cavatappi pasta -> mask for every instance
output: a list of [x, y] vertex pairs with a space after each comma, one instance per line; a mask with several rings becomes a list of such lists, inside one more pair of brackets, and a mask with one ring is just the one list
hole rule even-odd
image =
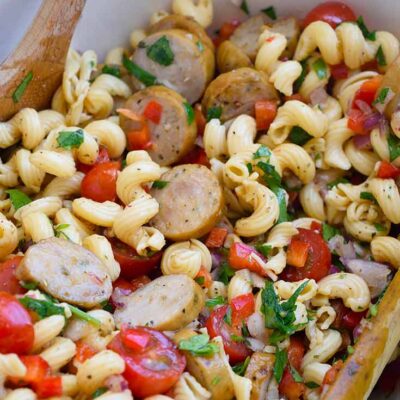
[[[273, 6], [241, 23], [227, 21], [213, 41], [205, 30], [213, 23], [213, 0], [172, 0], [171, 11], [154, 10], [147, 27], [134, 29], [129, 38], [130, 48], [114, 47], [102, 61], [92, 49], [80, 53], [70, 48], [61, 85], [53, 96], [50, 110], [24, 108], [0, 125], [0, 400], [62, 400], [256, 400], [338, 400], [328, 396], [344, 363], [358, 348], [359, 340], [379, 322], [380, 304], [392, 277], [400, 267], [399, 204], [400, 130], [398, 104], [393, 105], [400, 91], [400, 67], [392, 78], [400, 41], [388, 31], [370, 32], [361, 17], [330, 24], [320, 18], [302, 26], [294, 16], [270, 21]], [[373, 385], [388, 359], [386, 352], [374, 377]], [[367, 398], [372, 385], [356, 399]], [[388, 340], [391, 354], [395, 343]]]

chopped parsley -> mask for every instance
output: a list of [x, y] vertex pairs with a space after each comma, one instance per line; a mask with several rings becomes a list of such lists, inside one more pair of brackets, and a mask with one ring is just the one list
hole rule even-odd
[[33, 73], [31, 70], [23, 79], [12, 94], [12, 98], [14, 103], [18, 103], [22, 97], [32, 79], [33, 79]]
[[379, 232], [385, 232], [386, 230], [385, 226], [381, 224], [377, 223], [374, 224], [376, 230]]
[[253, 155], [253, 159], [255, 159], [265, 157], [269, 157], [271, 156], [271, 152], [266, 146], [262, 145], [261, 145]]
[[230, 306], [228, 306], [226, 312], [226, 313], [223, 319], [225, 323], [229, 325], [230, 327], [232, 324], [232, 310]]
[[322, 80], [327, 78], [328, 76], [328, 70], [327, 66], [325, 62], [322, 58], [318, 58], [312, 65], [312, 68], [316, 74], [318, 78], [318, 79]]
[[285, 349], [277, 349], [275, 355], [275, 361], [273, 369], [273, 373], [275, 378], [278, 383], [280, 383], [283, 375], [284, 370], [288, 362], [288, 357], [287, 353]]
[[348, 345], [347, 348], [347, 352], [349, 355], [353, 354], [355, 350], [353, 346]]
[[386, 66], [387, 64], [385, 56], [383, 52], [383, 49], [381, 45], [380, 45], [377, 51], [376, 56], [377, 61], [379, 66]]
[[396, 158], [400, 156], [400, 139], [391, 133], [388, 136], [387, 141], [388, 139], [388, 144], [390, 160], [391, 162], [395, 160]]
[[290, 141], [295, 144], [302, 146], [309, 141], [312, 137], [311, 135], [310, 135], [303, 129], [299, 126], [294, 126], [291, 130], [289, 136]]
[[366, 192], [361, 192], [360, 195], [360, 199], [371, 201], [371, 202], [376, 203], [376, 200], [372, 193]]
[[277, 19], [277, 15], [274, 7], [272, 6], [270, 6], [266, 8], [261, 10], [261, 11], [267, 15], [270, 19], [275, 20]]
[[268, 258], [272, 250], [272, 246], [265, 244], [257, 244], [259, 245], [255, 245], [255, 249], [260, 253], [266, 258]]
[[389, 92], [389, 88], [388, 87], [384, 87], [386, 88], [381, 89], [378, 95], [375, 100], [374, 100], [372, 104], [384, 104], [387, 96]]
[[34, 299], [28, 296], [26, 296], [19, 299], [20, 302], [24, 307], [33, 311], [37, 314], [40, 319], [43, 319], [53, 315], [61, 315], [65, 317], [65, 311], [63, 307], [58, 306], [52, 302], [47, 300]]
[[235, 272], [230, 266], [227, 262], [223, 262], [222, 264], [221, 262], [221, 269], [218, 278], [218, 280], [222, 282], [226, 285], [229, 283], [230, 278], [234, 276]]
[[34, 290], [38, 288], [38, 283], [36, 282], [30, 282], [20, 281], [20, 286], [27, 290]]
[[185, 350], [196, 356], [209, 356], [219, 352], [219, 348], [218, 344], [209, 341], [210, 338], [208, 334], [201, 334], [199, 335], [195, 335], [189, 338], [190, 339], [185, 339], [180, 341], [178, 346], [180, 350]]
[[57, 139], [58, 146], [63, 148], [66, 149], [70, 150], [73, 148], [79, 148], [80, 146], [84, 141], [84, 133], [82, 129], [78, 129], [75, 131], [63, 131], [59, 132]]
[[328, 183], [327, 185], [328, 189], [331, 189], [341, 183], [345, 184], [350, 183], [347, 179], [343, 178], [339, 178], [335, 180]]
[[124, 55], [123, 60], [123, 64], [127, 71], [146, 86], [148, 86], [155, 85], [157, 81], [157, 78], [153, 75], [140, 67]]
[[161, 189], [165, 188], [169, 183], [169, 181], [157, 180], [153, 182], [152, 187], [152, 188]]
[[197, 283], [201, 286], [204, 285], [205, 281], [205, 277], [203, 276], [197, 276], [199, 277], [195, 277], [194, 280]]
[[250, 362], [250, 358], [249, 356], [241, 363], [239, 363], [233, 366], [232, 369], [234, 373], [240, 376], [244, 376], [245, 373]]
[[172, 64], [174, 60], [174, 54], [170, 46], [170, 43], [167, 37], [164, 35], [159, 39], [151, 45], [147, 47], [146, 52], [148, 58], [159, 64], [164, 66], [168, 66]]
[[91, 396], [92, 399], [98, 398], [99, 397], [108, 391], [108, 388], [106, 387], [101, 387], [99, 388], [94, 392], [93, 393]]
[[212, 107], [208, 108], [206, 118], [207, 122], [208, 122], [213, 119], [218, 119], [221, 117], [222, 113], [222, 107], [218, 106], [219, 107]]
[[113, 308], [112, 304], [107, 300], [105, 300], [101, 302], [100, 305], [103, 310], [107, 311], [112, 313], [114, 311]]
[[376, 32], [374, 31], [370, 32], [366, 26], [362, 16], [359, 16], [356, 21], [363, 35], [367, 40], [374, 41], [376, 40]]
[[206, 303], [206, 307], [210, 308], [211, 310], [215, 308], [216, 306], [225, 304], [225, 299], [221, 296], [217, 296], [217, 297], [206, 300], [205, 305]]
[[250, 14], [249, 8], [247, 2], [247, 0], [242, 0], [240, 7], [240, 9], [248, 15]]
[[304, 81], [307, 74], [307, 59], [306, 59], [302, 61], [301, 60], [302, 71], [300, 75], [296, 80], [294, 83], [293, 88], [294, 92], [298, 92], [300, 88]]
[[9, 196], [12, 204], [15, 210], [17, 210], [33, 201], [32, 200], [31, 198], [21, 191], [17, 189], [9, 189], [5, 191]]
[[290, 365], [289, 366], [289, 370], [293, 378], [296, 383], [300, 383], [304, 382], [304, 380], [302, 376], [300, 374], [295, 368]]
[[61, 238], [59, 237], [64, 237], [65, 239], [70, 240], [70, 239], [64, 231], [66, 229], [71, 225], [67, 224], [59, 224], [54, 227], [54, 232], [55, 236]]
[[105, 74], [111, 75], [117, 78], [121, 78], [121, 72], [119, 66], [113, 65], [106, 65], [108, 64], [104, 65], [102, 69], [102, 73]]
[[194, 122], [195, 118], [195, 114], [193, 109], [191, 105], [186, 101], [183, 104], [186, 114], [187, 118], [187, 122], [189, 126], [190, 125]]
[[196, 45], [200, 51], [200, 52], [204, 52], [204, 46], [202, 42], [198, 40], [196, 43]]
[[320, 386], [320, 385], [312, 381], [308, 382], [305, 383], [305, 384], [308, 388], [313, 389], [319, 388]]
[[250, 175], [253, 171], [253, 167], [251, 163], [247, 163], [246, 166], [248, 170], [248, 171]]
[[339, 229], [336, 228], [329, 225], [330, 224], [323, 223], [322, 226], [322, 234], [323, 238], [326, 242], [328, 241], [335, 236], [340, 235], [340, 233]]

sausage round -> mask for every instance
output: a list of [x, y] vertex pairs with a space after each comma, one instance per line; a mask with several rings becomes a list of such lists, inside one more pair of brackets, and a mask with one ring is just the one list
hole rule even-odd
[[219, 45], [217, 52], [217, 57], [216, 57], [218, 69], [220, 73], [228, 72], [239, 68], [246, 67], [252, 67], [252, 63], [249, 57], [238, 47], [230, 41], [226, 40]]
[[123, 307], [115, 309], [114, 316], [117, 327], [127, 324], [131, 326], [146, 326], [161, 330], [177, 330], [182, 328], [198, 317], [201, 310], [204, 306], [204, 294], [200, 286], [192, 279], [185, 275], [177, 274], [159, 277], [121, 300]]
[[[189, 121], [186, 109], [184, 105], [187, 101], [180, 95], [172, 90], [162, 86], [154, 86], [138, 91], [127, 100], [124, 107], [133, 111], [138, 114], [142, 115], [149, 102], [154, 101], [161, 105], [162, 110], [160, 122], [157, 124], [149, 120], [148, 123], [150, 131], [152, 146], [148, 151], [149, 154], [154, 161], [163, 166], [166, 166], [177, 162], [193, 148], [197, 134], [197, 129], [195, 121]], [[121, 125], [126, 133], [134, 129], [133, 122], [121, 115]]]
[[37, 283], [42, 290], [59, 300], [74, 304], [84, 308], [92, 308], [111, 297], [112, 287], [111, 279], [107, 272], [106, 267], [95, 255], [86, 249], [68, 240], [57, 238], [49, 238], [29, 247], [22, 261], [18, 267], [16, 273], [17, 278], [24, 281]]
[[269, 83], [267, 75], [263, 72], [255, 70], [251, 68], [240, 68], [220, 75], [210, 83], [204, 95], [202, 102], [202, 106], [206, 113], [209, 108], [221, 108], [222, 113], [220, 118], [223, 122], [242, 114], [254, 115], [254, 105], [256, 101], [263, 100], [279, 100], [277, 92], [271, 83]]
[[[211, 49], [207, 46], [200, 45], [198, 37], [186, 31], [178, 29], [170, 29], [151, 34], [144, 39], [135, 51], [132, 57], [132, 61], [141, 68], [156, 77], [158, 83], [173, 89], [186, 98], [191, 103], [197, 101], [202, 95], [208, 82], [212, 79], [215, 67], [215, 60]], [[148, 48], [160, 39], [165, 37], [167, 40], [174, 56], [173, 62], [167, 66], [159, 64], [147, 56]], [[142, 88], [143, 86], [137, 79], [133, 77], [133, 83], [135, 87]]]
[[161, 180], [168, 182], [166, 186], [161, 189], [153, 188], [150, 193], [158, 202], [160, 207], [159, 212], [150, 222], [150, 224], [160, 230], [166, 238], [177, 241], [200, 237], [209, 232], [216, 223], [220, 216], [223, 203], [223, 194], [219, 183], [215, 175], [209, 169], [204, 166], [196, 164], [185, 164], [173, 168], [162, 175]]

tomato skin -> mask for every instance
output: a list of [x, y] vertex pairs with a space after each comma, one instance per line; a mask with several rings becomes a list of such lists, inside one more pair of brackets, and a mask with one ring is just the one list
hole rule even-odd
[[347, 78], [349, 74], [349, 70], [345, 63], [341, 63], [340, 64], [332, 65], [330, 65], [330, 69], [333, 79], [337, 80], [341, 79], [345, 79]]
[[270, 125], [276, 117], [277, 111], [277, 105], [276, 101], [266, 100], [260, 100], [255, 103], [255, 116], [256, 120], [257, 130], [264, 130], [268, 129]]
[[187, 164], [198, 164], [203, 165], [209, 168], [210, 168], [210, 165], [209, 160], [203, 148], [200, 147], [196, 145], [192, 151], [190, 152], [179, 161], [178, 165]]
[[309, 244], [299, 240], [293, 239], [290, 243], [288, 248], [287, 257], [287, 263], [292, 266], [299, 268], [301, 268], [305, 266], [308, 257], [308, 253], [310, 246]]
[[323, 385], [327, 384], [328, 385], [333, 384], [336, 379], [337, 376], [344, 364], [343, 360], [337, 360], [332, 366], [326, 373], [323, 380]]
[[202, 107], [200, 103], [198, 103], [194, 105], [195, 119], [196, 122], [198, 135], [203, 136], [205, 128], [207, 122], [205, 117], [202, 111]]
[[[228, 310], [228, 304], [214, 309], [205, 323], [208, 332], [211, 338], [221, 336], [223, 341], [224, 349], [229, 358], [230, 363], [235, 364], [243, 361], [253, 353], [244, 343], [232, 341], [231, 335], [234, 334], [241, 336], [240, 330], [238, 327], [230, 326], [223, 320]], [[234, 319], [232, 314], [232, 323]]]
[[242, 243], [233, 243], [231, 247], [229, 252], [228, 261], [231, 267], [238, 270], [243, 269], [247, 269], [258, 274], [262, 276], [266, 276], [266, 273], [256, 260], [251, 257], [252, 254], [255, 254], [262, 258], [262, 256], [254, 249], [252, 247]]
[[81, 162], [77, 162], [77, 170], [86, 174], [94, 167], [99, 164], [105, 163], [110, 161], [110, 158], [108, 152], [106, 148], [101, 146], [99, 150], [99, 153], [95, 163], [91, 165], [82, 163]]
[[87, 173], [83, 179], [81, 185], [81, 194], [82, 196], [93, 200], [99, 202], [112, 201], [116, 201], [116, 184], [118, 173], [120, 166], [120, 162], [108, 162], [106, 163], [98, 164]]
[[39, 383], [32, 385], [37, 395], [41, 398], [45, 398], [57, 396], [57, 397], [62, 395], [62, 380], [61, 376], [45, 376]]
[[8, 293], [4, 292], [0, 292], [0, 353], [8, 353], [25, 354], [29, 352], [32, 348], [34, 340], [34, 332], [32, 320], [28, 312], [18, 301], [15, 297]]
[[16, 256], [9, 259], [0, 264], [0, 291], [6, 292], [12, 294], [22, 294], [27, 291], [20, 285], [18, 280], [15, 275], [15, 271], [17, 267], [23, 258], [22, 256]]
[[145, 257], [139, 256], [135, 250], [129, 246], [115, 238], [109, 238], [116, 261], [119, 262], [121, 269], [120, 277], [129, 280], [148, 274], [151, 271], [160, 263], [162, 252], [160, 251], [149, 257]]
[[313, 230], [298, 228], [299, 233], [291, 239], [297, 239], [310, 245], [307, 261], [303, 268], [286, 267], [282, 274], [282, 279], [284, 279], [292, 282], [301, 280], [306, 278], [318, 281], [327, 275], [329, 271], [331, 263], [331, 254], [327, 245], [321, 236]]
[[[113, 340], [109, 343], [108, 348], [118, 353], [124, 359], [126, 366], [123, 375], [128, 382], [131, 391], [133, 395], [141, 398], [164, 393], [170, 389], [178, 380], [185, 368], [186, 364], [186, 359], [177, 349], [174, 343], [162, 333], [151, 328], [139, 327], [133, 328], [123, 328], [120, 333], [115, 336]], [[138, 346], [134, 336], [137, 338], [148, 338], [140, 343], [143, 345]], [[131, 334], [132, 343], [127, 337]]]
[[291, 336], [290, 339], [290, 343], [288, 349], [288, 358], [290, 365], [299, 371], [301, 368], [302, 359], [303, 359], [305, 352], [305, 346], [303, 340], [296, 336]]
[[304, 393], [306, 388], [304, 383], [295, 382], [290, 371], [287, 366], [284, 371], [282, 379], [279, 385], [279, 393], [289, 400], [299, 400]]
[[353, 10], [348, 6], [344, 3], [337, 1], [329, 1], [318, 5], [309, 12], [305, 18], [303, 22], [303, 28], [315, 21], [323, 21], [327, 23], [333, 27], [331, 28], [336, 28], [336, 26], [345, 21], [356, 21], [356, 16]]
[[206, 240], [205, 245], [209, 248], [218, 248], [222, 246], [228, 233], [228, 229], [221, 227], [214, 227], [209, 234]]
[[357, 134], [364, 135], [368, 133], [369, 132], [365, 129], [364, 125], [366, 118], [365, 114], [361, 111], [356, 109], [351, 109], [348, 114], [348, 120], [347, 127]]
[[230, 303], [232, 310], [232, 322], [233, 326], [240, 326], [242, 322], [247, 318], [254, 313], [255, 309], [255, 303], [254, 296], [251, 292], [246, 294], [240, 295], [233, 298]]
[[400, 169], [388, 162], [384, 160], [383, 159], [380, 163], [379, 168], [377, 174], [378, 177], [384, 179], [394, 179], [400, 175]]
[[82, 340], [78, 340], [76, 343], [76, 354], [74, 358], [74, 360], [78, 363], [82, 363], [94, 356], [97, 352], [93, 347], [88, 344], [83, 342]]
[[358, 326], [364, 316], [366, 315], [367, 311], [359, 312], [355, 312], [351, 310], [347, 309], [347, 311], [345, 311], [345, 313], [342, 318], [342, 323], [341, 321], [342, 326], [352, 331], [352, 330]]
[[202, 266], [199, 271], [195, 278], [195, 279], [199, 285], [205, 288], [209, 288], [211, 285], [213, 281], [211, 274], [206, 268]]

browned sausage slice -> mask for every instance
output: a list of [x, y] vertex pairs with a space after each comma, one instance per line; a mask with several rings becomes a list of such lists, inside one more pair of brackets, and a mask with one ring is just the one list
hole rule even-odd
[[29, 247], [23, 259], [16, 272], [18, 279], [25, 281], [38, 283], [41, 290], [60, 300], [86, 308], [92, 308], [110, 297], [112, 292], [112, 286], [110, 277], [107, 273], [106, 266], [92, 253], [86, 249], [68, 240], [57, 238], [49, 238]]
[[280, 19], [269, 24], [268, 25], [272, 31], [279, 33], [285, 36], [287, 40], [287, 47], [283, 55], [290, 58], [293, 56], [298, 40], [301, 31], [299, 21], [293, 17], [288, 18]]
[[159, 213], [151, 220], [151, 224], [162, 232], [166, 238], [173, 240], [185, 240], [191, 238], [197, 238], [202, 236], [212, 229], [220, 216], [223, 203], [223, 196], [221, 188], [216, 177], [209, 169], [204, 166], [195, 164], [185, 164], [173, 168], [162, 175], [161, 180], [169, 183], [162, 189], [152, 189], [151, 194], [158, 202], [160, 206]]
[[252, 63], [249, 57], [238, 47], [230, 41], [226, 40], [218, 46], [217, 55], [217, 64], [219, 72], [222, 73], [232, 71], [232, 70], [244, 67], [251, 67]]
[[256, 101], [263, 100], [278, 100], [278, 96], [277, 92], [271, 83], [269, 83], [267, 75], [263, 72], [248, 68], [240, 68], [220, 75], [208, 85], [202, 101], [202, 105], [205, 112], [211, 108], [220, 108], [222, 113], [220, 118], [223, 122], [242, 114], [254, 115], [254, 105]]
[[[151, 74], [156, 78], [158, 83], [168, 87], [176, 91], [186, 98], [191, 103], [197, 101], [202, 95], [208, 82], [211, 80], [214, 73], [215, 63], [214, 55], [209, 47], [200, 45], [198, 37], [189, 32], [178, 29], [172, 29], [154, 33], [146, 37], [138, 47], [132, 57], [132, 61], [142, 69]], [[159, 63], [149, 56], [148, 48], [156, 43], [160, 43], [160, 39], [164, 47], [167, 43], [173, 55], [173, 59], [170, 65], [164, 65]], [[138, 88], [143, 88], [143, 86], [137, 79], [133, 77], [134, 86]]]
[[[133, 111], [137, 114], [142, 115], [146, 107], [151, 101], [155, 101], [160, 104], [162, 109], [160, 122], [157, 124], [149, 120], [148, 122], [151, 136], [152, 146], [149, 150], [149, 154], [153, 160], [163, 166], [170, 165], [177, 162], [193, 148], [197, 133], [196, 124], [194, 120], [189, 120], [186, 107], [188, 106], [187, 101], [180, 95], [172, 90], [162, 86], [153, 86], [137, 92], [128, 99], [124, 107]], [[121, 116], [121, 125], [126, 133], [134, 129], [133, 122]]]

